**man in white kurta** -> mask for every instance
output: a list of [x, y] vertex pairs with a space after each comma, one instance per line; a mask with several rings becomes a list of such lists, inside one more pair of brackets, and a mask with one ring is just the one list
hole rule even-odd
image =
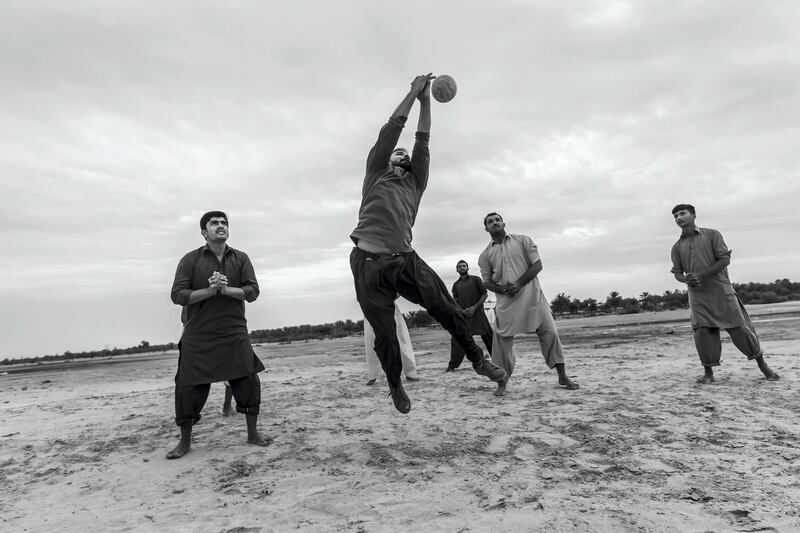
[[[407, 381], [418, 381], [416, 363], [410, 336], [405, 320], [398, 306], [395, 303], [395, 312], [394, 317], [396, 325], [396, 330], [397, 338], [399, 343], [402, 362], [402, 369]], [[367, 385], [374, 385], [380, 368], [380, 361], [375, 350], [375, 333], [368, 320], [364, 319], [364, 331], [365, 349], [367, 368]]]
[[530, 237], [506, 233], [502, 217], [496, 213], [491, 213], [484, 218], [485, 230], [490, 233], [492, 240], [478, 258], [483, 281], [487, 289], [497, 293], [492, 354], [493, 363], [506, 371], [507, 377], [499, 383], [494, 395], [501, 396], [505, 394], [508, 381], [513, 373], [515, 362], [513, 351], [514, 336], [523, 333], [537, 333], [545, 361], [549, 368], [557, 369], [559, 385], [571, 390], [580, 388], [566, 375], [561, 343], [548, 301], [543, 294], [537, 277], [542, 268], [541, 260], [536, 246]]

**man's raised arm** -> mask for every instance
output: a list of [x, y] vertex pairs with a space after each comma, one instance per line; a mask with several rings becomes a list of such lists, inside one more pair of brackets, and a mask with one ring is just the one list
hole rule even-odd
[[[420, 102], [420, 115], [419, 113], [417, 132], [430, 133], [431, 121], [430, 94], [431, 81], [435, 77], [430, 74], [428, 74], [424, 85], [418, 93], [416, 97]], [[420, 75], [415, 81], [421, 77]]]
[[417, 97], [420, 103], [420, 110], [415, 143], [410, 163], [412, 168], [413, 174], [421, 190], [425, 190], [427, 185], [429, 170], [430, 155], [429, 148], [429, 143], [431, 120], [430, 85], [433, 78], [429, 73], [427, 81]]
[[[432, 74], [416, 76], [407, 94], [393, 112], [389, 120], [380, 130], [377, 141], [368, 155], [366, 168], [368, 173], [379, 171], [387, 166], [392, 152], [396, 146], [406, 120], [415, 100], [425, 88], [432, 76]], [[430, 116], [428, 111], [428, 130], [430, 126]]]

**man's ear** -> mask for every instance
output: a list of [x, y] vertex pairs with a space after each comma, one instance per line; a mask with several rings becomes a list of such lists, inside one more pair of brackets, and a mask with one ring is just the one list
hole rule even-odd
[[203, 229], [202, 231], [201, 229], [201, 234], [205, 240], [206, 239], [208, 234], [207, 230]]

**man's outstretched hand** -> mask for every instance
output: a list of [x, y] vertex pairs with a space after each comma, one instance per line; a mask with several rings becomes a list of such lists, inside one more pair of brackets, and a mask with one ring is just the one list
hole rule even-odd
[[436, 77], [431, 73], [427, 73], [429, 74], [416, 76], [414, 80], [411, 83], [411, 88], [410, 92], [416, 96], [421, 102], [426, 101], [430, 101], [430, 87], [432, 80]]

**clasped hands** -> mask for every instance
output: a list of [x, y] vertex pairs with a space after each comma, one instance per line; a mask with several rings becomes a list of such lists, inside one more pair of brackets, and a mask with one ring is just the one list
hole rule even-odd
[[685, 277], [687, 285], [691, 287], [697, 287], [701, 286], [703, 277], [695, 273], [685, 273]]
[[501, 286], [502, 292], [500, 293], [513, 297], [518, 293], [521, 287], [517, 282], [512, 283], [508, 282]]
[[214, 289], [218, 293], [225, 294], [226, 290], [228, 287], [228, 281], [227, 277], [223, 274], [219, 273], [218, 271], [214, 271], [212, 275], [208, 280], [209, 284], [209, 288]]

